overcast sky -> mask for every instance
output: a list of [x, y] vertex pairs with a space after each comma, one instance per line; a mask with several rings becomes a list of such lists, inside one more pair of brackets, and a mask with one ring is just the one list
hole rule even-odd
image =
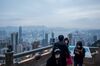
[[74, 28], [86, 28], [84, 29], [89, 28], [99, 28], [100, 30], [100, 0], [0, 0], [0, 26], [20, 26], [20, 25], [24, 26], [28, 26], [35, 25], [35, 26], [39, 25], [43, 25], [49, 27], [57, 27]]

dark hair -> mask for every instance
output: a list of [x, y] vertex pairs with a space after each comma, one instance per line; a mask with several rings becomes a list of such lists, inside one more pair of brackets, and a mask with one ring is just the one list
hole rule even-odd
[[67, 41], [68, 41], [69, 44], [69, 40], [70, 39], [66, 38], [65, 37], [64, 42]]
[[77, 47], [78, 45], [82, 48], [83, 47], [82, 42], [83, 41], [78, 41], [77, 43]]
[[59, 35], [58, 37], [59, 41], [63, 41], [64, 40], [64, 36], [63, 35]]

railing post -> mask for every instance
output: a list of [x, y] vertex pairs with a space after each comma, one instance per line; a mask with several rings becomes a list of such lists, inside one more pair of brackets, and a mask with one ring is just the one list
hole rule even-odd
[[13, 66], [13, 52], [8, 52], [6, 53], [5, 54], [5, 66]]

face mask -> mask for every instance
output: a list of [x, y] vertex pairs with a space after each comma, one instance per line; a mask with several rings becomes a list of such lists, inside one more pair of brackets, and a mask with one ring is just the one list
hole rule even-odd
[[68, 42], [69, 41], [65, 41], [66, 45]]
[[60, 58], [60, 54], [56, 54], [55, 57], [56, 59]]
[[79, 48], [80, 48], [80, 46], [76, 46]]

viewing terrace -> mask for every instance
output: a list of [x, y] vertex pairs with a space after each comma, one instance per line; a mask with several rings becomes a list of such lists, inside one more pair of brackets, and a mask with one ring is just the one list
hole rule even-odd
[[[33, 50], [20, 53], [16, 54], [13, 54], [13, 52], [8, 52], [4, 54], [6, 55], [0, 55], [0, 59], [1, 63], [0, 66], [45, 66], [46, 64], [47, 59], [51, 56], [52, 46], [53, 45], [49, 45], [49, 46], [38, 48]], [[90, 52], [91, 56], [92, 57], [86, 57], [84, 60], [84, 66], [100, 66], [100, 56], [99, 58], [100, 54], [100, 48], [98, 47], [89, 47]]]

